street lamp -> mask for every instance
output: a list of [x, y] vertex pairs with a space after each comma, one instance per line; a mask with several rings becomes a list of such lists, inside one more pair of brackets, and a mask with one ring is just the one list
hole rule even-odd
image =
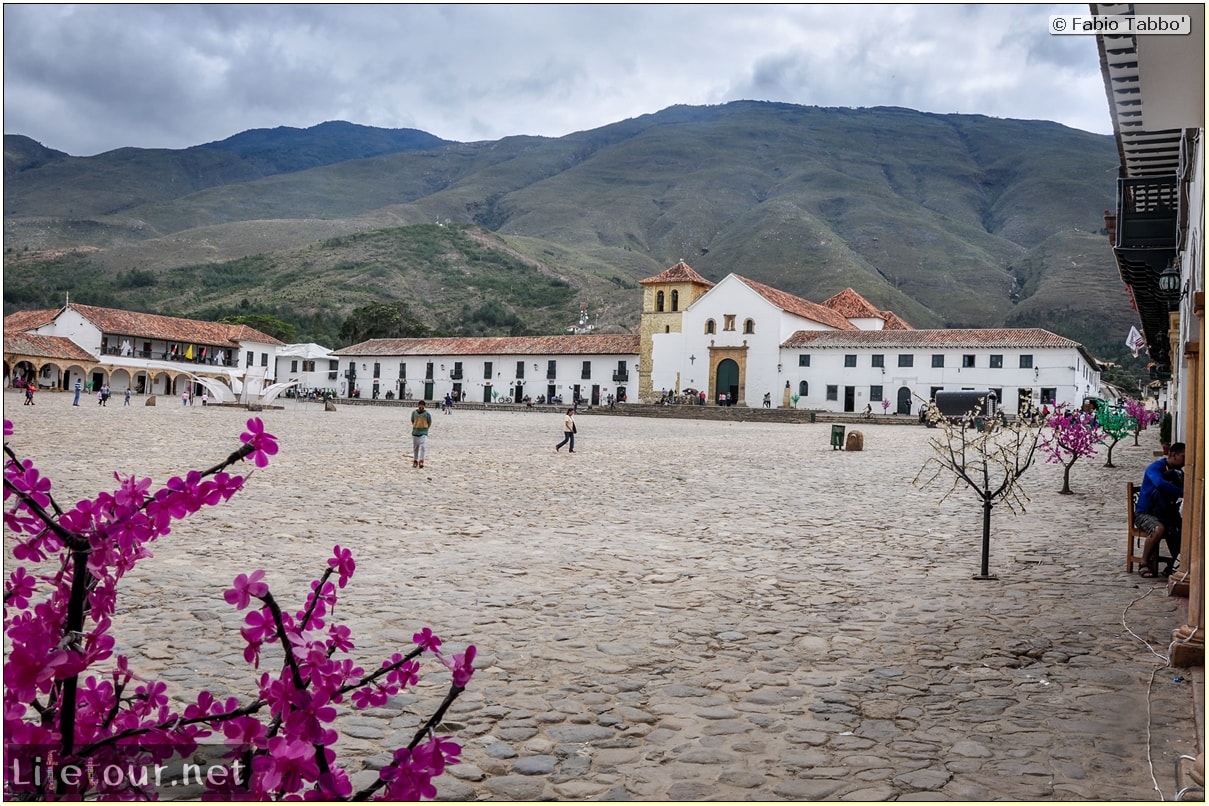
[[1161, 292], [1169, 299], [1176, 297], [1180, 291], [1181, 279], [1181, 275], [1179, 270], [1175, 265], [1174, 257], [1168, 264], [1158, 278], [1158, 286]]

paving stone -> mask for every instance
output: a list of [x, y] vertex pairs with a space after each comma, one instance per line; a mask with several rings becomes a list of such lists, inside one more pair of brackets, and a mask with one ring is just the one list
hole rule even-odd
[[[228, 503], [183, 522], [123, 579], [113, 637], [134, 668], [166, 682], [177, 703], [203, 685], [222, 697], [254, 697], [256, 673], [242, 661], [241, 620], [220, 598], [234, 577], [264, 565], [275, 594], [292, 601], [324, 567], [336, 540], [357, 554], [357, 571], [328, 620], [353, 629], [355, 663], [371, 670], [429, 625], [454, 653], [475, 642], [480, 668], [441, 726], [464, 745], [462, 762], [437, 780], [439, 800], [761, 800], [1152, 801], [1151, 766], [1169, 796], [1174, 755], [1198, 750], [1193, 689], [1204, 684], [1201, 669], [1182, 687], [1153, 672], [1154, 660], [1120, 622], [1162, 648], [1177, 625], [1183, 599], [1147, 595], [1119, 564], [1120, 479], [1139, 475], [1152, 458], [1146, 446], [1117, 445], [1114, 474], [1078, 464], [1080, 494], [1060, 497], [1061, 467], [1037, 463], [1028, 470], [1029, 511], [993, 521], [992, 584], [977, 582], [979, 511], [966, 495], [939, 499], [911, 484], [936, 433], [913, 422], [871, 426], [866, 452], [831, 454], [825, 425], [585, 416], [585, 462], [574, 465], [532, 453], [551, 432], [546, 413], [460, 411], [437, 422], [429, 441], [435, 473], [419, 497], [398, 495], [418, 482], [400, 463], [405, 407], [348, 406], [320, 418], [288, 404], [263, 414], [282, 451]], [[89, 451], [162, 480], [214, 455], [215, 438], [243, 431], [247, 411], [208, 406], [204, 428], [182, 430], [180, 409], [154, 406], [129, 423], [96, 411], [86, 425]], [[339, 762], [365, 781], [410, 739], [445, 695], [449, 672], [425, 657], [420, 685], [367, 712], [339, 705]], [[52, 452], [36, 459], [57, 490], [89, 491], [113, 481], [109, 468]], [[5, 408], [44, 445], [80, 434], [79, 408], [56, 412], [53, 394], [34, 419], [19, 406]], [[819, 512], [787, 528], [784, 514], [799, 504], [802, 489], [846, 503], [844, 513]], [[260, 670], [273, 673], [280, 656], [266, 651]], [[1054, 533], [1064, 535], [1060, 558], [1051, 547]], [[263, 561], [265, 539], [273, 542], [272, 562]]]

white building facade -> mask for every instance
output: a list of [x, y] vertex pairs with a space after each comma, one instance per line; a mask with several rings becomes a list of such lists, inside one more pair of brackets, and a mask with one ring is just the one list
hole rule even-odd
[[330, 349], [314, 343], [285, 344], [276, 351], [275, 377], [279, 383], [289, 382], [296, 385], [286, 395], [291, 396], [313, 392], [321, 396], [326, 392], [335, 395], [339, 385], [339, 362]]
[[611, 398], [624, 402], [630, 397], [636, 377], [638, 336], [606, 334], [529, 337], [375, 339], [334, 351], [331, 356], [338, 361], [337, 395], [341, 397], [438, 401], [449, 395], [468, 402], [493, 403], [560, 399], [568, 404], [577, 398], [597, 406]]
[[[91, 390], [108, 385], [114, 394], [129, 390], [138, 395], [164, 394], [177, 395], [186, 391], [199, 396], [206, 392], [215, 403], [255, 399], [275, 380], [276, 351], [283, 343], [246, 325], [229, 325], [68, 303], [62, 309], [19, 312], [5, 318], [5, 384], [33, 374], [44, 388], [71, 390], [77, 381]], [[30, 336], [59, 340], [63, 349], [22, 352]]]
[[785, 341], [779, 352], [785, 387], [795, 407], [830, 411], [863, 412], [869, 405], [875, 414], [917, 415], [920, 404], [933, 399], [937, 391], [988, 391], [994, 393], [999, 407], [1009, 414], [1043, 406], [1080, 405], [1085, 397], [1099, 397], [1099, 366], [1080, 344], [1040, 329], [962, 330], [800, 331]]

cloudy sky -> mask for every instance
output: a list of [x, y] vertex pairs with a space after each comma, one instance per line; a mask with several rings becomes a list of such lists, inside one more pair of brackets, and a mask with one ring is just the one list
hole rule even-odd
[[120, 147], [179, 148], [219, 140], [248, 129], [281, 126], [308, 127], [331, 119], [387, 128], [416, 128], [453, 141], [491, 140], [514, 134], [558, 136], [661, 110], [675, 104], [705, 105], [747, 99], [842, 107], [899, 106], [932, 112], [1050, 120], [1091, 132], [1112, 133], [1093, 36], [1050, 36], [1049, 14], [1087, 14], [1087, 5], [847, 6], [777, 5], [5, 5], [3, 20], [4, 133], [28, 135], [48, 147], [83, 157]]

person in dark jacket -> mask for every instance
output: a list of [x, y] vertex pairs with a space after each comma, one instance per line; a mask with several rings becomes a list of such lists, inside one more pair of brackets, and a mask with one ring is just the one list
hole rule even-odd
[[1179, 501], [1184, 495], [1183, 468], [1185, 460], [1185, 443], [1178, 442], [1171, 445], [1167, 456], [1153, 462], [1147, 467], [1135, 507], [1134, 520], [1136, 526], [1149, 532], [1143, 551], [1143, 562], [1139, 571], [1141, 577], [1154, 577], [1158, 575], [1158, 548], [1161, 541], [1166, 541], [1172, 560], [1179, 554], [1182, 516], [1179, 507]]

